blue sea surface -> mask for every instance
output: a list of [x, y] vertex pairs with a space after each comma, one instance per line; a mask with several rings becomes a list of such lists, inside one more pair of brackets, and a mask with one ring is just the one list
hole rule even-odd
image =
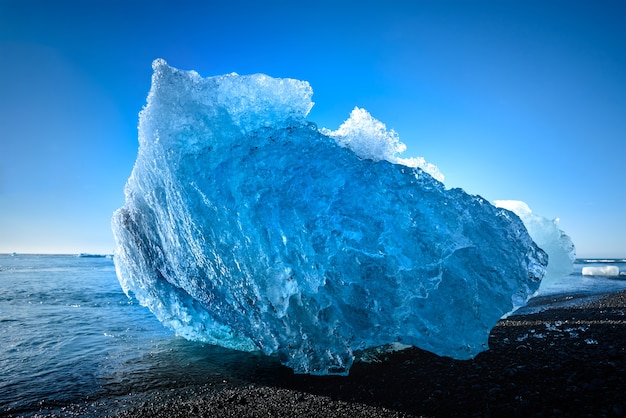
[[245, 375], [246, 361], [254, 361], [255, 356], [197, 343], [179, 338], [157, 321], [149, 310], [130, 300], [123, 292], [117, 279], [112, 259], [105, 257], [80, 257], [73, 255], [0, 255], [0, 409], [0, 416], [8, 415], [29, 416], [40, 410], [51, 410], [71, 403], [91, 401], [134, 393], [220, 379], [225, 375], [236, 376], [239, 367]]
[[[571, 274], [555, 281], [544, 287], [540, 288], [539, 294], [543, 296], [552, 295], [569, 294], [594, 295], [621, 291], [626, 289], [626, 259], [577, 259]], [[593, 276], [586, 276], [582, 275], [582, 271], [583, 267], [605, 267], [608, 266], [614, 266], [618, 267], [620, 273], [617, 277]]]
[[[0, 411], [0, 415], [32, 415], [41, 409], [49, 410], [73, 403], [92, 402], [101, 399], [210, 381], [221, 382], [225, 379], [243, 379], [250, 370], [264, 363], [269, 367], [276, 364], [259, 354], [242, 353], [184, 340], [162, 326], [147, 309], [128, 299], [118, 283], [112, 259], [108, 257], [78, 257], [74, 255], [0, 255]], [[612, 278], [581, 276], [581, 268], [587, 265], [617, 265], [623, 273], [626, 269], [626, 260], [578, 260], [572, 274], [545, 291], [544, 295], [579, 294], [591, 295], [626, 290], [626, 277]]]

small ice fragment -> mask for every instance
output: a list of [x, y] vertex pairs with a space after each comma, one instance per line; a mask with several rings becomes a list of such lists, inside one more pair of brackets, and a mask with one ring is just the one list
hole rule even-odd
[[588, 266], [582, 268], [582, 275], [589, 276], [600, 276], [615, 277], [619, 275], [619, 268], [616, 266]]

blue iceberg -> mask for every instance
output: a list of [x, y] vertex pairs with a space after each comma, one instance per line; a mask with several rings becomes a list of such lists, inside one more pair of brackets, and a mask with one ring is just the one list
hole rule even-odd
[[158, 319], [181, 336], [239, 350], [258, 350], [277, 357], [297, 373], [347, 374], [358, 351], [397, 342], [459, 359], [467, 359], [486, 349], [489, 331], [503, 315], [523, 305], [538, 287], [547, 267], [547, 255], [535, 244], [517, 215], [458, 189], [447, 189], [427, 172], [437, 175], [437, 169], [421, 159], [403, 160], [395, 155], [403, 149], [395, 133], [359, 108], [337, 132], [321, 129], [305, 119], [312, 106], [312, 90], [308, 82], [257, 75], [241, 76], [234, 74], [203, 78], [193, 71], [180, 71], [157, 59], [146, 107], [140, 112], [138, 157], [125, 189], [126, 204], [114, 213], [112, 224], [117, 246], [115, 261], [118, 278], [125, 292], [150, 309]]

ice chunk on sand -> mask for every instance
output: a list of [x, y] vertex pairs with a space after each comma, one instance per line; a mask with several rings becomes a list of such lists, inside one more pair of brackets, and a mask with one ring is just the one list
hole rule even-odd
[[[304, 119], [311, 107], [312, 90], [307, 82], [256, 75], [201, 78], [197, 73], [177, 70], [157, 59], [147, 104], [140, 115], [139, 149], [134, 169], [127, 183], [125, 205], [113, 215], [113, 229], [117, 244], [115, 263], [121, 286], [181, 336], [241, 350], [261, 350], [267, 354], [277, 354], [282, 362], [299, 373], [346, 374], [352, 364], [354, 351], [396, 342], [417, 346], [444, 356], [467, 359], [486, 349], [490, 330], [502, 315], [522, 304], [535, 292], [545, 271], [546, 254], [536, 246], [517, 217], [459, 189], [449, 190], [422, 170], [386, 161], [390, 147], [363, 159]], [[371, 136], [371, 120], [365, 117], [362, 141], [379, 141]]]

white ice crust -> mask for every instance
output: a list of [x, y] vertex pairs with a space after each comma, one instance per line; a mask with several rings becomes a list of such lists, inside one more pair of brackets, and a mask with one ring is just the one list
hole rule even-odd
[[340, 145], [350, 149], [362, 158], [377, 161], [384, 160], [414, 168], [419, 168], [441, 182], [445, 181], [444, 176], [434, 164], [426, 162], [423, 157], [400, 158], [396, 155], [406, 151], [406, 145], [400, 141], [398, 134], [392, 129], [388, 130], [383, 122], [376, 119], [365, 109], [355, 107], [346, 121], [335, 132], [325, 128], [320, 129], [322, 133], [333, 138]]

